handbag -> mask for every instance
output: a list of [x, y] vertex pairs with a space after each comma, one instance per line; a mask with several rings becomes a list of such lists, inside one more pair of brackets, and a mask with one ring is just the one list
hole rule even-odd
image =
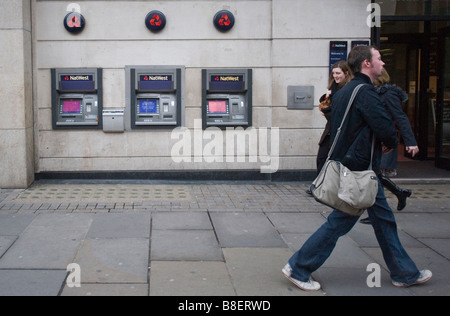
[[320, 101], [319, 108], [321, 110], [325, 108], [327, 108], [331, 106], [331, 102], [330, 98], [326, 98], [326, 99], [321, 102]]
[[354, 89], [342, 121], [329, 152], [326, 162], [316, 178], [311, 185], [310, 189], [314, 197], [318, 202], [353, 216], [359, 216], [368, 208], [374, 205], [378, 191], [378, 179], [375, 173], [372, 169], [373, 156], [375, 144], [375, 134], [373, 137], [372, 142], [371, 159], [369, 169], [364, 171], [351, 171], [340, 162], [330, 159], [338, 139], [345, 120], [356, 96], [359, 90], [364, 84], [360, 84]]

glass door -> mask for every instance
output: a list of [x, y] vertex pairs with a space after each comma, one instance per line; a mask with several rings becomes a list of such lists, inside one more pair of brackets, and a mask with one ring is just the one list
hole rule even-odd
[[[426, 43], [424, 36], [417, 33], [412, 36], [410, 34], [390, 35], [385, 35], [381, 41], [381, 52], [386, 65], [385, 67], [391, 78], [391, 84], [395, 84], [405, 91], [408, 95], [408, 101], [403, 105], [403, 109], [407, 116], [419, 146], [420, 150], [419, 154], [414, 157], [419, 160], [435, 159], [435, 133], [433, 125], [430, 121], [432, 114], [429, 110], [430, 96], [429, 89], [425, 88], [429, 86], [428, 58], [424, 55]], [[402, 138], [400, 138], [401, 144], [399, 152], [399, 159], [408, 161], [411, 157], [405, 150]]]
[[438, 65], [439, 72], [438, 77], [438, 91], [435, 105], [436, 117], [436, 128], [437, 132], [436, 139], [437, 146], [436, 155], [436, 166], [442, 168], [450, 170], [450, 27], [441, 29], [439, 32], [438, 41], [439, 48]]

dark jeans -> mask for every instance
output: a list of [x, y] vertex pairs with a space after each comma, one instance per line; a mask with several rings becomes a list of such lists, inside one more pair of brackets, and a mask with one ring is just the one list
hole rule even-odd
[[[420, 274], [415, 264], [408, 255], [401, 244], [399, 239], [394, 215], [386, 200], [383, 188], [379, 180], [378, 185], [379, 189], [375, 204], [367, 210], [385, 261], [390, 271], [392, 280], [395, 281], [410, 284], [416, 281]], [[327, 222], [323, 224], [289, 260], [289, 263], [293, 271], [292, 275], [294, 278], [303, 282], [307, 282], [313, 272], [323, 265], [326, 260], [331, 254], [336, 245], [338, 239], [350, 231], [359, 219], [357, 216], [351, 216], [335, 209], [328, 217]]]
[[381, 160], [381, 168], [386, 169], [397, 169], [397, 163], [398, 151], [397, 147], [390, 152], [386, 154], [383, 154]]

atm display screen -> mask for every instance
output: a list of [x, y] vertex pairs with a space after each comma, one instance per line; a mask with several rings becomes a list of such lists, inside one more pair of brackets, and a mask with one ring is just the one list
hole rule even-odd
[[208, 101], [208, 112], [211, 114], [228, 114], [227, 105], [227, 101], [223, 100], [217, 100], [213, 101]]
[[158, 112], [158, 101], [156, 100], [139, 100], [139, 113], [153, 114], [157, 114]]
[[62, 113], [64, 114], [77, 113], [81, 113], [81, 100], [64, 100], [62, 106]]

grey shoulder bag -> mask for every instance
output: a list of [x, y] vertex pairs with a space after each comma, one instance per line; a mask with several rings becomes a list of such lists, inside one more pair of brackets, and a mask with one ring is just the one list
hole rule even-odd
[[365, 84], [360, 84], [355, 89], [352, 94], [342, 121], [329, 152], [327, 160], [319, 174], [311, 186], [311, 191], [315, 199], [319, 202], [353, 216], [359, 216], [368, 208], [372, 206], [375, 202], [378, 191], [378, 180], [376, 175], [372, 168], [373, 156], [375, 144], [375, 134], [373, 137], [372, 143], [371, 160], [369, 169], [364, 171], [351, 171], [341, 163], [330, 159], [341, 132], [342, 127], [359, 90]]

